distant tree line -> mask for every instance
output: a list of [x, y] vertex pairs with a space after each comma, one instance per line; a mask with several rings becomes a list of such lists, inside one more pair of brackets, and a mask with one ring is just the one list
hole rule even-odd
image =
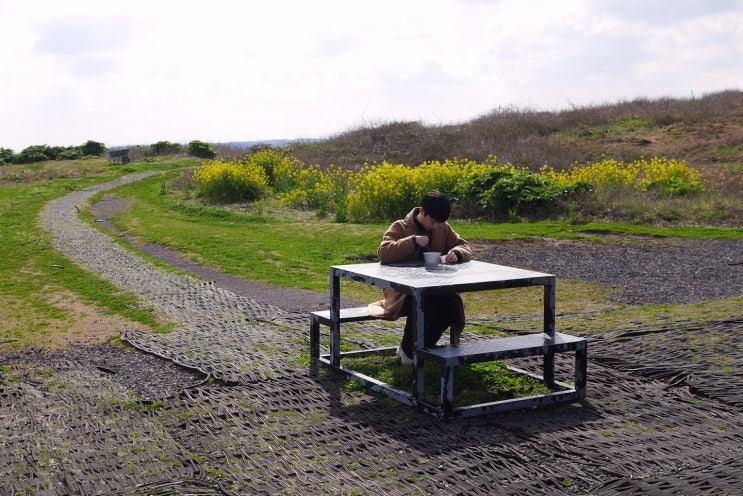
[[[81, 145], [65, 147], [61, 146], [36, 145], [30, 146], [16, 154], [12, 149], [0, 147], [0, 165], [19, 164], [24, 164], [55, 160], [73, 160], [106, 155], [109, 151], [105, 144], [90, 140]], [[194, 139], [187, 146], [167, 141], [159, 141], [149, 146], [145, 152], [146, 156], [161, 156], [185, 153], [195, 157], [209, 159], [215, 158], [217, 154], [214, 145]]]
[[19, 153], [14, 153], [12, 149], [4, 148], [0, 148], [0, 165], [11, 164], [23, 164], [53, 160], [70, 160], [79, 159], [90, 156], [99, 156], [104, 155], [107, 151], [105, 144], [90, 140], [81, 145], [64, 147], [60, 146], [36, 145], [27, 147]]

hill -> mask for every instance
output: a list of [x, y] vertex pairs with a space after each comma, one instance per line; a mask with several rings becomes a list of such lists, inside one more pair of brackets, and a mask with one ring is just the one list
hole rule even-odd
[[689, 166], [704, 169], [711, 168], [725, 175], [743, 173], [743, 91], [728, 90], [688, 99], [643, 99], [550, 112], [505, 108], [497, 108], [468, 122], [450, 125], [428, 126], [418, 122], [391, 122], [349, 130], [325, 140], [309, 143], [291, 143], [286, 146], [292, 154], [309, 164], [357, 167], [361, 164], [386, 161], [414, 166], [427, 161], [459, 157], [481, 161], [494, 154], [501, 163], [509, 162], [536, 170], [545, 163], [557, 169], [606, 157], [629, 161], [642, 157], [659, 156], [685, 160]]

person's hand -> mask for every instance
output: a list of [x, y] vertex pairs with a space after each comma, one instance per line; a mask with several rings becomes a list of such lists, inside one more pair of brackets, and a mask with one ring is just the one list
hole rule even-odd
[[449, 251], [444, 258], [444, 262], [447, 263], [455, 263], [459, 260], [455, 252], [451, 251]]
[[413, 238], [415, 238], [415, 242], [418, 246], [423, 247], [424, 247], [428, 246], [429, 242], [429, 237], [424, 235], [417, 235]]

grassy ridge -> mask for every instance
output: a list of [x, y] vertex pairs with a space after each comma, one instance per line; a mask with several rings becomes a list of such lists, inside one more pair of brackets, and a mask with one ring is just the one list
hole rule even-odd
[[501, 163], [507, 162], [537, 170], [544, 164], [560, 169], [579, 163], [598, 161], [605, 157], [630, 162], [647, 156], [663, 156], [686, 160], [690, 166], [701, 168], [714, 165], [720, 169], [741, 172], [741, 130], [743, 126], [743, 91], [730, 90], [712, 93], [698, 98], [679, 99], [669, 98], [649, 99], [645, 98], [581, 107], [555, 112], [507, 107], [496, 108], [468, 122], [429, 127], [419, 122], [391, 122], [371, 123], [339, 134], [328, 141], [291, 144], [290, 152], [306, 163], [331, 164], [346, 166], [385, 161], [415, 165], [428, 161], [458, 157], [483, 162], [495, 154]]

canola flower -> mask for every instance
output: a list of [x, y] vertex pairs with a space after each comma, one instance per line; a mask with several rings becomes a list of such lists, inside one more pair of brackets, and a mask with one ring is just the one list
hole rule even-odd
[[309, 166], [279, 150], [266, 149], [237, 162], [210, 161], [196, 169], [193, 177], [200, 195], [210, 201], [252, 201], [272, 192], [284, 205], [316, 209], [320, 215], [335, 212], [336, 221], [388, 220], [403, 217], [427, 191], [438, 190], [451, 196], [458, 204], [459, 209], [473, 215], [502, 215], [553, 209], [579, 191], [588, 192], [597, 198], [606, 193], [659, 191], [665, 194], [685, 194], [703, 189], [700, 171], [688, 167], [684, 161], [662, 158], [642, 159], [627, 163], [612, 158], [577, 166], [567, 170], [557, 171], [545, 164], [538, 173], [509, 163], [499, 164], [493, 155], [483, 162], [460, 159], [426, 162], [416, 167], [390, 163], [366, 164], [358, 171], [332, 166], [322, 168], [316, 165]]
[[580, 184], [588, 185], [596, 191], [602, 192], [612, 190], [646, 191], [656, 188], [662, 192], [680, 194], [702, 190], [702, 177], [700, 171], [688, 167], [684, 161], [655, 157], [649, 160], [644, 158], [628, 163], [612, 159], [607, 159], [590, 164], [576, 166], [569, 170], [557, 171], [547, 165], [543, 166], [541, 170], [542, 175], [564, 186], [574, 186]]
[[407, 213], [406, 208], [419, 200], [414, 200], [416, 191], [415, 174], [414, 169], [401, 164], [391, 164], [387, 162], [377, 165], [365, 165], [357, 174], [354, 191], [349, 194], [348, 201], [349, 214], [353, 220], [378, 219], [385, 219], [399, 217]]
[[211, 201], [219, 202], [252, 201], [262, 198], [268, 190], [268, 178], [264, 169], [247, 161], [225, 162], [215, 160], [204, 163], [194, 171], [193, 180], [197, 186], [200, 195]]

